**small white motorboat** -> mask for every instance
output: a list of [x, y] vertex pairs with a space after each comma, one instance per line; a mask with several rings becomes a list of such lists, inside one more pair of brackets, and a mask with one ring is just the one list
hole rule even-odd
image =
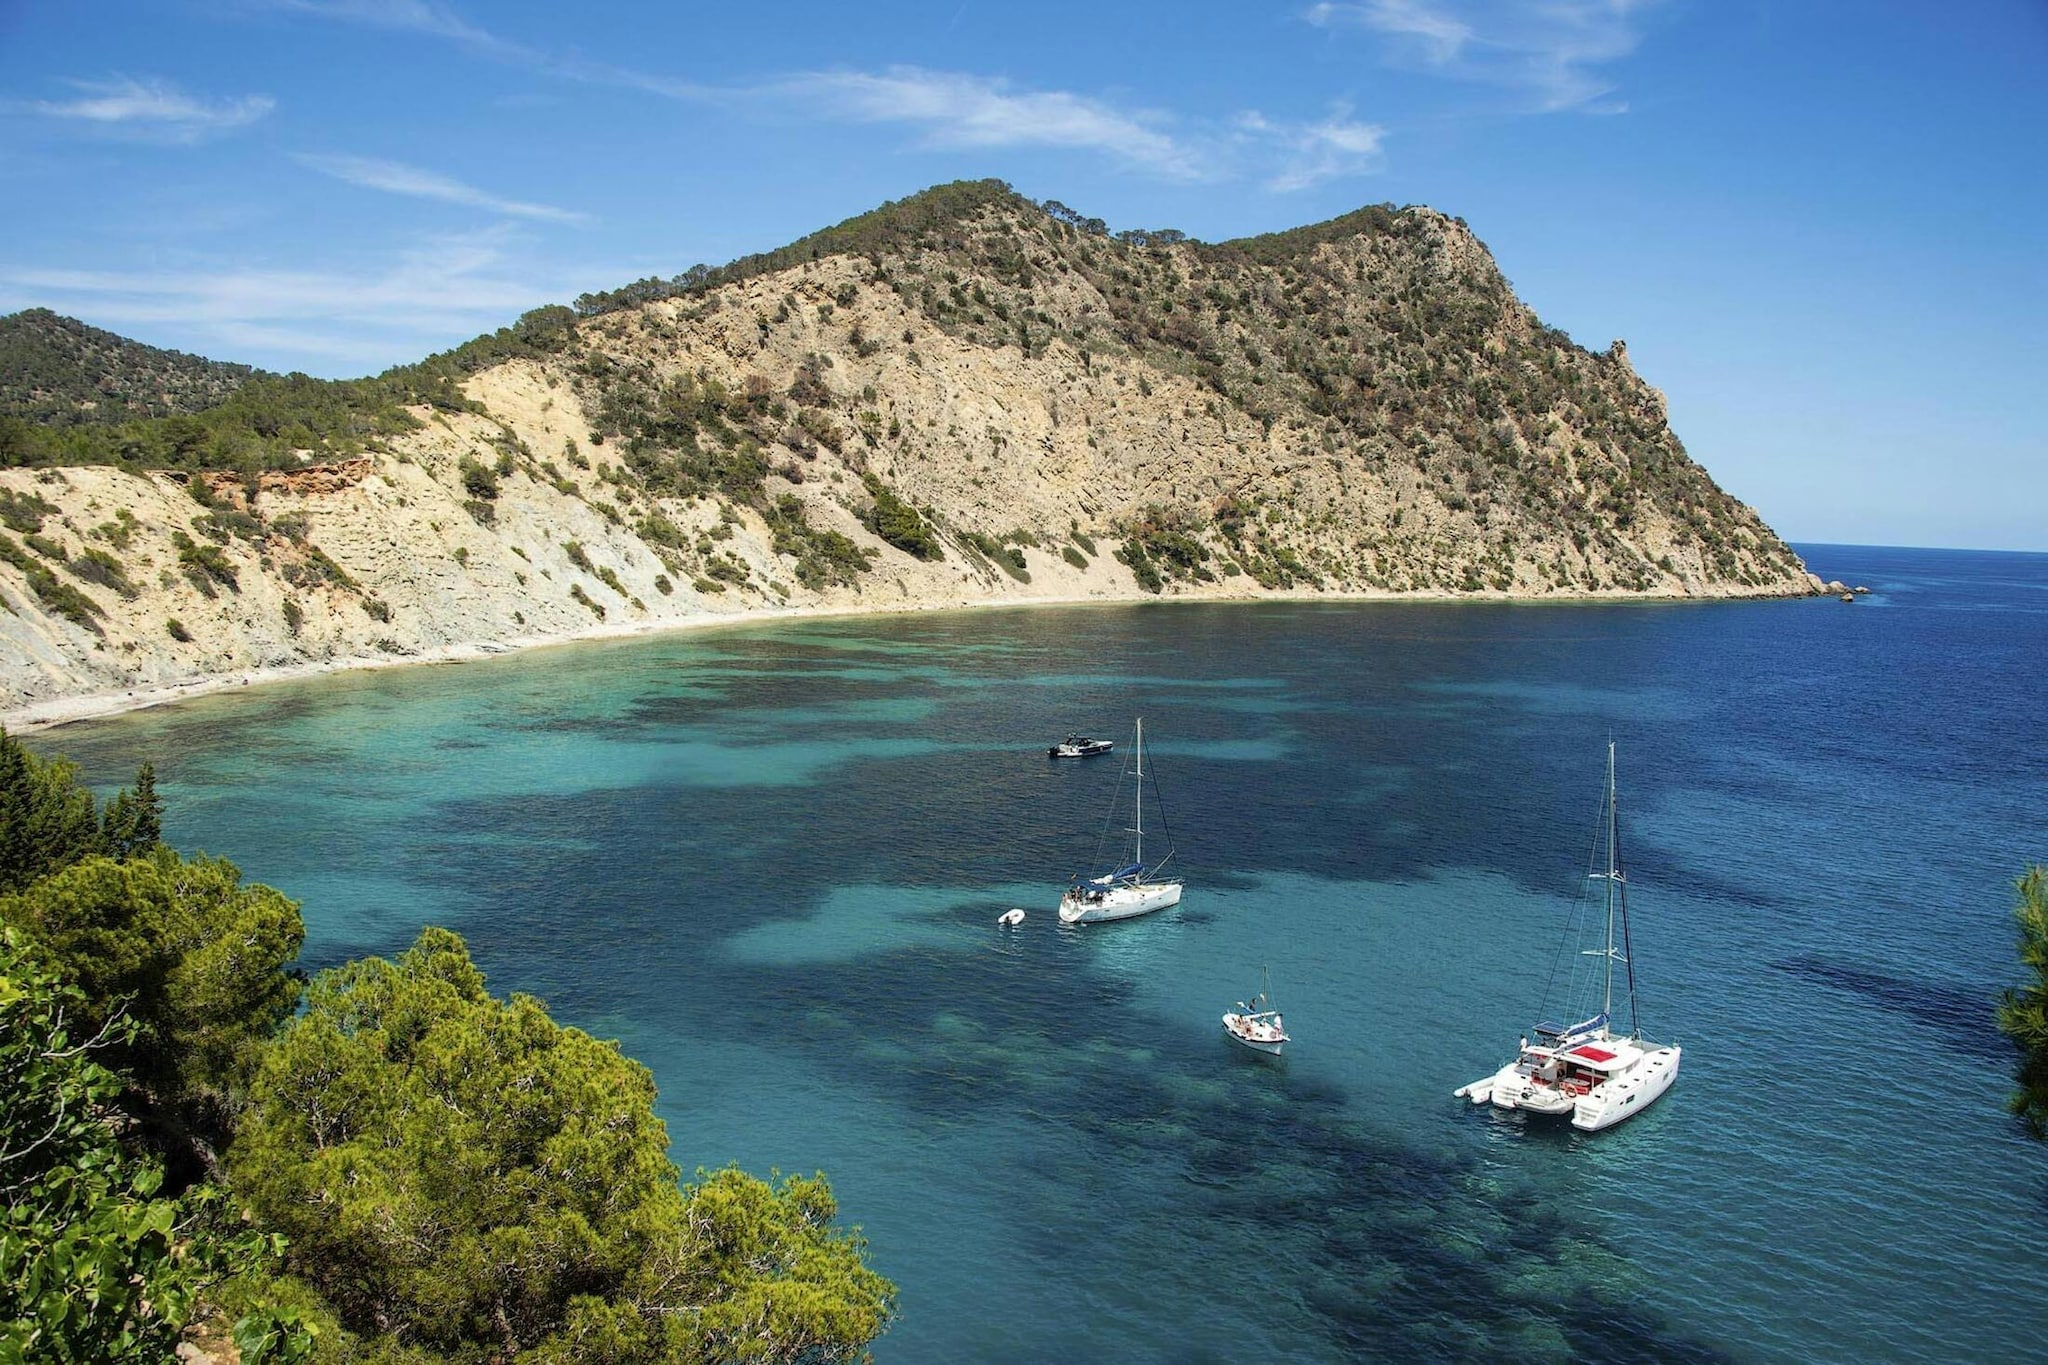
[[1004, 927], [1014, 927], [1022, 924], [1027, 916], [1022, 908], [1012, 908], [999, 916], [997, 923]]

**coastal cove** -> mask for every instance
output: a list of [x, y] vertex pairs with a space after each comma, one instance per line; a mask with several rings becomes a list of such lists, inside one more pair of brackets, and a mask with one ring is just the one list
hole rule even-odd
[[[2010, 879], [2043, 848], [2048, 732], [2037, 681], [2048, 646], [2048, 556], [1797, 545], [1815, 573], [1872, 587], [1860, 601], [1673, 603], [1276, 602], [1095, 605], [791, 619], [555, 646], [443, 668], [382, 669], [276, 682], [64, 727], [35, 739], [109, 789], [156, 761], [176, 847], [223, 855], [304, 904], [309, 968], [401, 949], [424, 923], [460, 931], [497, 992], [524, 991], [653, 1068], [678, 1164], [823, 1170], [903, 1299], [878, 1361], [1076, 1357], [1160, 1360], [1408, 1358], [1479, 1353], [1537, 1358], [2025, 1360], [2009, 1309], [2048, 1276], [2048, 1162], [2002, 1111], [2012, 1060], [1990, 1011], [2013, 975]], [[1450, 1096], [1528, 1028], [1594, 817], [1607, 737], [1619, 743], [1646, 1027], [1686, 1047], [1685, 1075], [1655, 1111], [1593, 1136], [1472, 1110]], [[1045, 744], [1074, 729], [1124, 735], [1138, 714], [1164, 783], [1185, 903], [1140, 922], [1059, 930], [1057, 890], [1093, 849], [1115, 767], [1046, 761]], [[1296, 1041], [1279, 1063], [1233, 1048], [1215, 1019], [1268, 966]]]

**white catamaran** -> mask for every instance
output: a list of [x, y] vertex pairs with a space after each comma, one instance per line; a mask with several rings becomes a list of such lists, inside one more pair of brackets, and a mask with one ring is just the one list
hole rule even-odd
[[[1176, 905], [1182, 897], [1183, 885], [1179, 880], [1151, 880], [1172, 856], [1172, 851], [1149, 867], [1144, 862], [1143, 837], [1143, 800], [1142, 719], [1138, 720], [1133, 754], [1136, 795], [1134, 827], [1129, 831], [1134, 837], [1129, 858], [1113, 865], [1111, 870], [1092, 878], [1078, 877], [1062, 896], [1057, 913], [1063, 924], [1081, 924], [1129, 918]], [[1119, 802], [1113, 801], [1110, 819], [1113, 823]]]
[[[1642, 1034], [1636, 1012], [1635, 982], [1629, 940], [1626, 886], [1618, 844], [1614, 744], [1610, 741], [1600, 845], [1604, 845], [1604, 869], [1597, 862], [1587, 881], [1605, 883], [1605, 946], [1582, 951], [1581, 956], [1601, 958], [1599, 1011], [1573, 1025], [1538, 1025], [1534, 1044], [1524, 1037], [1515, 1058], [1492, 1076], [1460, 1088], [1455, 1094], [1472, 1102], [1548, 1115], [1570, 1115], [1573, 1127], [1590, 1131], [1607, 1128], [1645, 1109], [1670, 1087], [1679, 1072], [1681, 1048], [1653, 1043]], [[1616, 964], [1624, 966], [1629, 1018], [1628, 1032], [1617, 1032], [1611, 1024]]]

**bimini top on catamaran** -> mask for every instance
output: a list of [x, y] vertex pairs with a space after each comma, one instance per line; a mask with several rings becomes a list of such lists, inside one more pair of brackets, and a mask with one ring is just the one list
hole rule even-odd
[[[1492, 1076], [1455, 1091], [1473, 1103], [1553, 1115], [1570, 1114], [1573, 1127], [1591, 1131], [1609, 1127], [1645, 1109], [1669, 1088], [1679, 1071], [1681, 1048], [1654, 1044], [1643, 1035], [1637, 1015], [1634, 971], [1629, 945], [1626, 885], [1618, 846], [1614, 746], [1610, 740], [1606, 791], [1594, 866], [1587, 883], [1604, 883], [1604, 945], [1579, 952], [1577, 956], [1601, 958], [1600, 967], [1580, 984], [1598, 989], [1598, 1011], [1575, 1024], [1536, 1026], [1536, 1042], [1522, 1038], [1517, 1057]], [[1623, 966], [1630, 1026], [1625, 1034], [1614, 1030], [1611, 1020], [1617, 963]]]

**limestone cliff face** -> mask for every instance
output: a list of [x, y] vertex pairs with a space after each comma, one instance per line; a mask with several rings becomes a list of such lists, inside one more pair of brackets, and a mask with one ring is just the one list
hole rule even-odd
[[1530, 315], [1464, 225], [1428, 210], [1372, 210], [1308, 230], [1223, 245], [1106, 239], [1003, 192], [941, 222], [912, 218], [822, 241], [847, 246], [678, 281], [631, 307], [600, 302], [529, 354], [471, 375], [468, 412], [414, 409], [417, 428], [355, 458], [254, 475], [177, 476], [93, 467], [0, 471], [0, 707], [298, 663], [413, 656], [462, 644], [508, 644], [777, 607], [890, 608], [1003, 600], [1340, 594], [1741, 596], [1807, 593], [1805, 569], [1752, 511], [1720, 491], [1668, 431], [1662, 397], [1633, 373], [1622, 345], [1589, 354]]

